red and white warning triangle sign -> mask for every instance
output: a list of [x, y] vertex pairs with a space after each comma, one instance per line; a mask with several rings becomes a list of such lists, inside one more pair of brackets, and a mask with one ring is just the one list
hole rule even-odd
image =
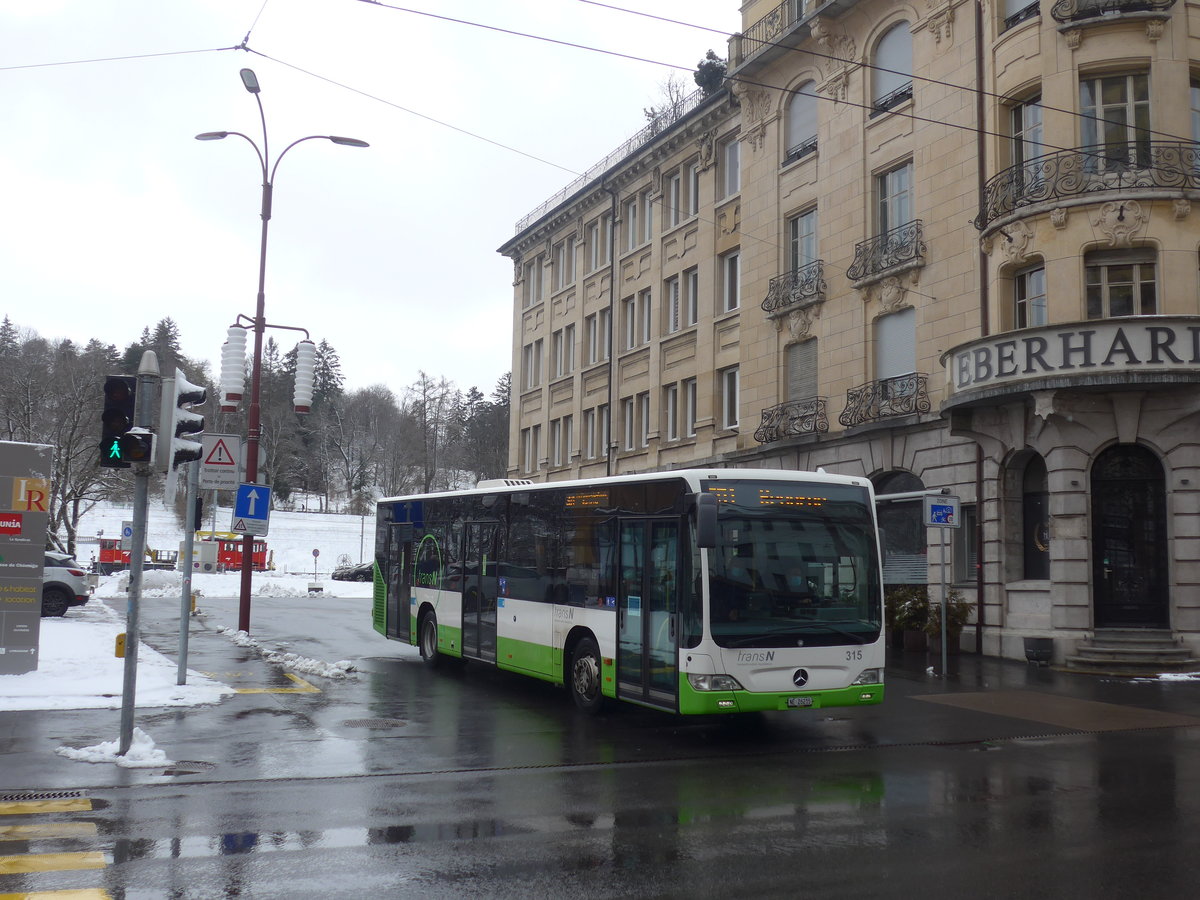
[[229, 466], [233, 467], [237, 465], [237, 461], [236, 457], [230, 450], [223, 435], [219, 436], [204, 460], [204, 465], [209, 466]]

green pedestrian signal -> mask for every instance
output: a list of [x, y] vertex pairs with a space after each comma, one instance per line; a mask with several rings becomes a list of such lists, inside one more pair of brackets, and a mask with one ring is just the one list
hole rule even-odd
[[111, 375], [106, 377], [103, 386], [102, 435], [100, 441], [100, 466], [111, 468], [128, 468], [130, 464], [121, 445], [121, 438], [134, 426], [137, 380], [135, 376]]

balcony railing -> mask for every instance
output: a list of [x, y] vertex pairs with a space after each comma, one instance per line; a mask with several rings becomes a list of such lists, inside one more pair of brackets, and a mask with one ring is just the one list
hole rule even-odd
[[1105, 16], [1113, 16], [1133, 12], [1162, 12], [1173, 6], [1177, 0], [1057, 0], [1051, 8], [1050, 15], [1055, 21], [1065, 24]]
[[817, 260], [800, 268], [772, 278], [769, 283], [768, 294], [760, 307], [768, 314], [784, 311], [795, 304], [804, 305], [825, 300], [826, 283], [823, 278], [823, 260]]
[[854, 261], [847, 271], [847, 276], [852, 282], [859, 283], [875, 280], [891, 270], [903, 266], [907, 268], [923, 263], [926, 246], [923, 240], [923, 224], [921, 220], [914, 220], [856, 245]]
[[826, 412], [826, 398], [815, 397], [801, 400], [789, 401], [763, 410], [761, 423], [754, 433], [754, 439], [760, 443], [767, 443], [780, 440], [786, 437], [807, 435], [827, 432], [829, 427]]
[[992, 222], [1010, 215], [1023, 207], [1085, 196], [1092, 193], [1176, 190], [1200, 190], [1200, 145], [1185, 143], [1165, 143], [1138, 141], [1125, 144], [1100, 145], [1051, 153], [1009, 168], [990, 179], [985, 186], [983, 207], [975, 220], [976, 227], [983, 231]]
[[765, 47], [772, 45], [791, 30], [793, 26], [809, 17], [818, 4], [815, 0], [786, 0], [740, 34], [733, 42], [730, 62], [731, 68], [740, 65]]
[[932, 408], [928, 393], [927, 374], [912, 373], [875, 381], [847, 391], [847, 406], [839, 418], [840, 425], [850, 427], [887, 418], [929, 412]]
[[1011, 15], [1007, 16], [1004, 21], [1004, 30], [1010, 29], [1023, 22], [1036, 17], [1040, 15], [1040, 2], [1036, 0]]

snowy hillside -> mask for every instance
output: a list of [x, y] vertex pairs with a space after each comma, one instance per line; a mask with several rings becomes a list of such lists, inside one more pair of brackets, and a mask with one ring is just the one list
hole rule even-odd
[[[373, 559], [374, 545], [374, 520], [372, 515], [362, 516], [273, 510], [270, 516], [268, 533], [265, 537], [269, 554], [273, 551], [275, 569], [282, 573], [314, 573], [313, 549], [320, 550], [316, 563], [317, 572], [326, 578], [344, 554], [352, 564]], [[98, 532], [102, 530], [105, 538], [119, 538], [123, 521], [133, 520], [132, 507], [100, 505], [85, 515], [80, 524], [76, 557], [85, 567], [98, 550]], [[160, 500], [150, 499], [148, 514], [147, 545], [150, 549], [177, 550], [184, 531], [172, 512], [163, 506]], [[205, 507], [203, 526], [205, 530], [227, 531], [231, 524], [231, 509], [217, 508], [214, 518], [212, 510]]]

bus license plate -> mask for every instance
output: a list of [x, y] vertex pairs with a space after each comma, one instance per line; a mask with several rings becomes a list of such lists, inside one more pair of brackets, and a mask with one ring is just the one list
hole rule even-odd
[[813, 697], [790, 697], [786, 699], [786, 706], [789, 708], [807, 708], [813, 706]]

